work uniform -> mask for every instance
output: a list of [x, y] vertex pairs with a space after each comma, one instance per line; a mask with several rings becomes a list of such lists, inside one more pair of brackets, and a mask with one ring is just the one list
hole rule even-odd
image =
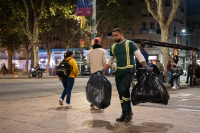
[[133, 41], [125, 40], [121, 43], [116, 43], [111, 46], [110, 51], [110, 56], [114, 56], [116, 59], [116, 67], [117, 69], [115, 79], [118, 92], [121, 104], [122, 109], [122, 113], [131, 112], [130, 99], [130, 90], [129, 92], [130, 85], [134, 76], [135, 70], [134, 52], [139, 49], [138, 48], [137, 46]]

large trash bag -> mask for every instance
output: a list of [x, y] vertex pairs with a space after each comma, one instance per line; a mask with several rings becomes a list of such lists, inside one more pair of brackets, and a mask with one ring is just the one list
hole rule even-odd
[[106, 108], [110, 105], [111, 97], [112, 88], [111, 84], [107, 78], [102, 75], [104, 74], [100, 71], [93, 73], [90, 78], [87, 84], [86, 89], [86, 97], [88, 101], [89, 102], [91, 103], [95, 106], [101, 109], [105, 109]]
[[136, 105], [140, 103], [150, 102], [154, 103], [158, 103], [166, 105], [168, 104], [168, 101], [170, 97], [168, 92], [162, 81], [157, 77], [156, 78], [156, 74], [152, 72], [148, 73], [146, 71], [134, 87], [131, 94], [131, 101], [133, 105]]

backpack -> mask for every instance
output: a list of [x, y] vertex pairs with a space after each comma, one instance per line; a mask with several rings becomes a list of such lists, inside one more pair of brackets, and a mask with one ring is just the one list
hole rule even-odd
[[65, 62], [65, 58], [60, 64], [57, 69], [58, 76], [61, 77], [68, 77], [70, 74], [72, 68], [69, 62], [70, 59], [66, 61]]

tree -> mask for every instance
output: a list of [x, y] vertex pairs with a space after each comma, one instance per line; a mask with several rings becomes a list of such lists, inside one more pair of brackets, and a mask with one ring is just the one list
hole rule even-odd
[[19, 49], [22, 41], [21, 40], [20, 34], [19, 34], [21, 30], [20, 29], [18, 26], [18, 22], [17, 24], [15, 20], [16, 20], [15, 16], [14, 16], [12, 11], [8, 10], [7, 9], [8, 4], [3, 2], [5, 1], [0, 1], [0, 11], [1, 9], [0, 16], [1, 19], [0, 24], [0, 33], [1, 47], [5, 47], [8, 52], [8, 68], [10, 75], [12, 72], [12, 56], [14, 53], [14, 51]]
[[21, 28], [23, 31], [27, 36], [33, 47], [34, 55], [34, 66], [36, 66], [36, 62], [37, 64], [39, 60], [38, 51], [39, 53], [38, 44], [38, 38], [39, 22], [44, 9], [44, 4], [45, 0], [38, 1], [28, 0], [17, 1], [7, 0], [11, 3], [10, 7], [14, 13], [18, 16], [18, 20], [21, 26]]
[[[155, 20], [159, 23], [161, 30], [161, 42], [165, 42], [168, 43], [169, 35], [168, 37], [169, 33], [168, 35], [169, 26], [173, 20], [180, 3], [180, 0], [172, 0], [172, 2], [173, 6], [170, 14], [167, 19], [165, 18], [164, 13], [164, 8], [163, 10], [164, 5], [164, 1], [162, 0], [154, 0], [156, 2], [157, 6], [157, 11], [153, 10], [151, 7], [151, 2], [152, 0], [145, 0], [147, 4], [147, 8], [150, 13], [151, 13]], [[163, 61], [165, 69], [165, 82], [167, 79], [167, 64], [169, 59], [170, 61], [169, 48], [161, 47], [161, 51], [163, 56]]]

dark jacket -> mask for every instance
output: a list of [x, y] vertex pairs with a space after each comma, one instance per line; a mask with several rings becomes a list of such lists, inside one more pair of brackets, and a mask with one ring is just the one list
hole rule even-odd
[[4, 65], [2, 68], [2, 70], [6, 70], [6, 66]]
[[40, 66], [36, 66], [34, 69], [36, 70], [40, 70]]
[[[141, 50], [140, 51], [143, 56], [144, 56], [146, 63], [147, 64], [148, 64], [148, 60], [149, 56], [147, 52], [143, 49]], [[143, 67], [137, 59], [136, 62], [136, 70], [140, 69], [138, 68], [143, 68]]]

